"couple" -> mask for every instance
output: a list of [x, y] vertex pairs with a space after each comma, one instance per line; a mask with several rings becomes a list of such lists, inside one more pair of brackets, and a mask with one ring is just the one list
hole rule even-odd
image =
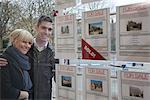
[[[32, 36], [28, 31], [21, 29], [17, 29], [11, 33], [10, 37], [10, 41], [12, 44], [11, 46], [7, 48], [5, 52], [3, 53], [2, 57], [6, 58], [6, 59], [5, 60], [1, 58], [0, 65], [1, 66], [0, 73], [0, 80], [1, 84], [0, 85], [1, 93], [0, 93], [2, 98], [6, 100], [11, 99], [30, 99], [30, 98], [34, 100], [51, 100], [52, 84], [52, 78], [54, 75], [55, 62], [53, 49], [50, 47], [52, 47], [49, 43], [49, 38], [52, 32], [52, 21], [50, 17], [44, 15], [39, 18], [36, 26], [36, 30], [37, 34], [35, 39], [34, 40]], [[7, 59], [6, 63], [5, 61]]]

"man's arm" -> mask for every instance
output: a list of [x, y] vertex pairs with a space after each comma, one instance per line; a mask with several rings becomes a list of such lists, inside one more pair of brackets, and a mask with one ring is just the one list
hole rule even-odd
[[8, 64], [7, 60], [3, 58], [0, 58], [0, 67], [5, 66]]

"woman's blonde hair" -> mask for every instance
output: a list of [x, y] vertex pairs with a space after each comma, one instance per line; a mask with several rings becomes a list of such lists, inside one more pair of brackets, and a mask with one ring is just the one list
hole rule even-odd
[[14, 44], [16, 40], [20, 41], [24, 41], [28, 42], [33, 43], [33, 37], [31, 33], [26, 30], [22, 29], [15, 29], [14, 31], [10, 33], [9, 38], [10, 43], [13, 44]]

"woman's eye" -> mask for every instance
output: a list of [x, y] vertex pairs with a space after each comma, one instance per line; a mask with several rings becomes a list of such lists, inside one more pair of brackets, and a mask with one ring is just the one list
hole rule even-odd
[[33, 44], [31, 42], [27, 42], [31, 45]]
[[25, 41], [23, 41], [23, 43], [28, 43]]
[[23, 41], [22, 42], [26, 44], [27, 43], [31, 45], [33, 44], [31, 42]]

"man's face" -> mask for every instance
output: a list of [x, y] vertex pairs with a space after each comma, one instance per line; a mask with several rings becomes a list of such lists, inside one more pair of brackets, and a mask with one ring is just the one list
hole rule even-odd
[[38, 39], [40, 39], [42, 41], [46, 42], [47, 41], [48, 41], [50, 34], [51, 36], [52, 30], [52, 23], [50, 22], [44, 21], [40, 23], [39, 26], [36, 27], [36, 30], [38, 34], [37, 33]]

